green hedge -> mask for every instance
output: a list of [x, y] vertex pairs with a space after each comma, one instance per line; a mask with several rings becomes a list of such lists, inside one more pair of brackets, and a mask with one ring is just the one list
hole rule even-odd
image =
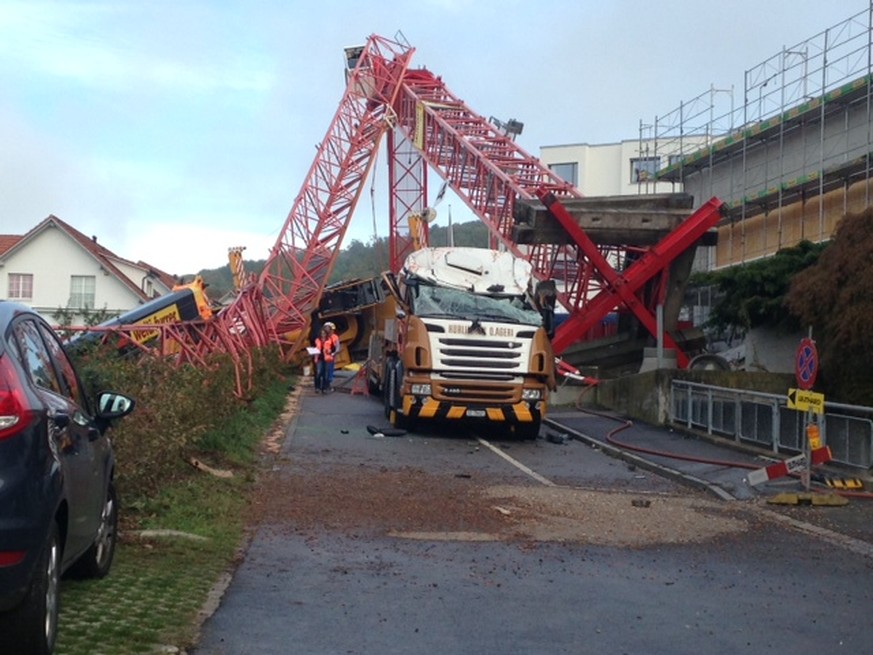
[[264, 434], [253, 434], [245, 415], [250, 412], [274, 411], [275, 397], [270, 408], [259, 409], [267, 394], [287, 393], [291, 373], [277, 348], [269, 347], [252, 353], [251, 370], [251, 388], [244, 399], [236, 396], [236, 374], [230, 358], [224, 355], [214, 356], [206, 367], [198, 368], [188, 364], [177, 366], [173, 360], [146, 356], [119, 356], [115, 349], [96, 347], [73, 355], [92, 396], [102, 390], [118, 391], [136, 398], [136, 411], [115, 424], [110, 432], [117, 458], [116, 484], [128, 507], [142, 505], [160, 489], [193, 474], [189, 459], [194, 456], [216, 467], [240, 465], [252, 457], [253, 443], [262, 438]]

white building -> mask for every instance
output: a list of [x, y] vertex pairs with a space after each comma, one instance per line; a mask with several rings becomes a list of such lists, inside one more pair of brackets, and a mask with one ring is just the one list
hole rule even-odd
[[119, 257], [98, 243], [97, 237], [88, 237], [57, 217], [50, 215], [24, 235], [0, 235], [0, 298], [11, 300], [30, 306], [56, 326], [63, 321], [72, 326], [86, 325], [90, 313], [97, 312], [111, 318], [136, 307], [151, 299], [168, 293], [177, 282], [172, 276], [141, 261], [135, 262]]
[[605, 144], [572, 144], [544, 146], [540, 150], [540, 160], [550, 169], [565, 180], [573, 184], [586, 196], [607, 196], [677, 192], [682, 190], [671, 182], [655, 182], [655, 175], [657, 171], [673, 163], [678, 153], [673, 153], [670, 148], [649, 139], [635, 139]]

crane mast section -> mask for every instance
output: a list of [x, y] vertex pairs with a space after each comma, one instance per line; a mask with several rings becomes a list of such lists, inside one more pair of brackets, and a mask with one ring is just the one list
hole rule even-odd
[[373, 35], [369, 38], [347, 79], [347, 87], [335, 115], [269, 257], [259, 280], [267, 307], [267, 318], [278, 337], [306, 326], [331, 273], [352, 214], [374, 161], [380, 141], [386, 130], [394, 121], [393, 105], [414, 50], [408, 46]]
[[512, 239], [513, 213], [516, 200], [534, 198], [536, 189], [546, 188], [557, 197], [582, 197], [575, 187], [561, 179], [483, 118], [471, 110], [447, 88], [440, 78], [425, 69], [406, 72], [396, 105], [398, 127], [421, 152], [426, 160], [486, 225], [493, 236], [515, 255], [529, 259], [530, 253], [522, 253]]
[[[408, 255], [416, 249], [410, 230], [410, 220], [427, 206], [428, 189], [427, 170], [428, 165], [421, 153], [406, 137], [404, 133], [396, 127], [387, 132], [388, 166], [390, 186], [389, 201], [389, 267], [392, 272], [397, 273]], [[428, 229], [426, 221], [419, 221], [419, 237], [427, 240]]]

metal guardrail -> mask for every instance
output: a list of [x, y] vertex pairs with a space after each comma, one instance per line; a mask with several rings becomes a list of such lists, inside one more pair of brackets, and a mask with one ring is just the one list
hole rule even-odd
[[[787, 396], [719, 387], [673, 379], [671, 386], [670, 421], [675, 424], [732, 439], [739, 443], [744, 443], [772, 449], [774, 453], [800, 453], [804, 448], [806, 413], [787, 408]], [[825, 402], [825, 413], [819, 423], [823, 444], [830, 446], [834, 461], [850, 466], [867, 470], [873, 468], [873, 407], [867, 407]]]

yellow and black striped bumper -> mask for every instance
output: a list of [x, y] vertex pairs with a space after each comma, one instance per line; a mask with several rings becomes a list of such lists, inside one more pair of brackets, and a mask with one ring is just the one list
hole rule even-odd
[[524, 401], [512, 404], [492, 404], [452, 403], [436, 400], [432, 398], [421, 398], [410, 395], [404, 395], [402, 404], [403, 414], [413, 420], [442, 420], [475, 419], [488, 422], [504, 423], [508, 425], [531, 423], [542, 420], [545, 414], [545, 401], [530, 402]]

